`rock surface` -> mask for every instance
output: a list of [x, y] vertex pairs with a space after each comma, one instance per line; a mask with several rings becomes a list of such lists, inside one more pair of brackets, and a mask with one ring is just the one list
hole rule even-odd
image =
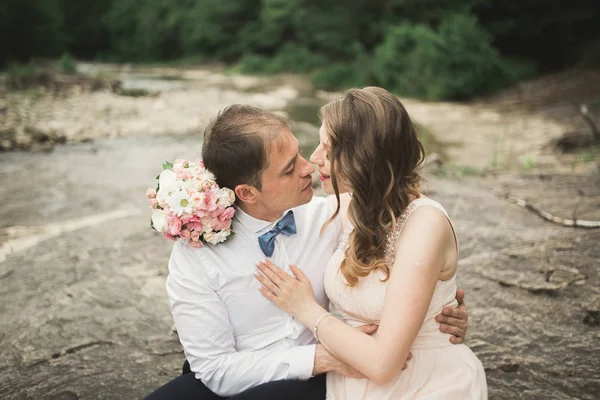
[[[151, 185], [161, 161], [181, 156], [193, 157], [200, 145], [200, 137], [156, 137], [144, 139], [124, 138], [57, 148], [52, 154], [4, 154], [0, 169], [2, 234], [0, 238], [6, 259], [0, 262], [0, 399], [139, 399], [178, 374], [184, 357], [176, 336], [170, 330], [172, 322], [165, 291], [166, 265], [171, 244], [150, 231], [144, 196], [146, 186]], [[579, 201], [582, 217], [600, 219], [600, 185], [588, 178], [519, 176], [508, 175], [484, 178], [447, 179], [429, 175], [428, 194], [446, 206], [455, 223], [462, 249], [458, 285], [466, 290], [470, 321], [468, 343], [486, 367], [491, 399], [595, 399], [600, 388], [600, 332], [599, 328], [600, 298], [600, 230], [581, 230], [556, 226], [496, 196], [500, 188], [536, 200], [558, 213], [572, 204], [573, 191], [579, 188], [585, 192]]]
[[[125, 68], [117, 71], [123, 90], [161, 92], [157, 96], [125, 97], [111, 90], [74, 92], [63, 98], [47, 92], [0, 94], [0, 144], [18, 151], [0, 154], [0, 347], [0, 399], [139, 399], [179, 374], [184, 355], [173, 331], [164, 284], [171, 244], [149, 229], [149, 214], [144, 195], [164, 161], [182, 157], [197, 158], [201, 148], [201, 127], [221, 108], [237, 101], [279, 111], [298, 120], [293, 126], [305, 155], [314, 149], [317, 133], [312, 116], [323, 100], [340, 94], [319, 93], [319, 100], [289, 102], [306, 89], [285, 81], [225, 74], [201, 70], [174, 71], [161, 69], [142, 77]], [[557, 175], [556, 157], [540, 147], [565, 129], [558, 122], [512, 114], [508, 117], [490, 107], [405, 101], [412, 116], [444, 142], [431, 141], [428, 148], [442, 155], [430, 163], [427, 192], [447, 208], [456, 226], [461, 246], [458, 285], [466, 290], [470, 317], [468, 343], [486, 367], [491, 399], [595, 399], [600, 389], [600, 230], [572, 229], [553, 224], [503, 199], [503, 195], [518, 196], [559, 217], [600, 220], [600, 178], [596, 162], [585, 164], [585, 175]], [[526, 173], [495, 173], [480, 177], [479, 168], [494, 159], [498, 164], [521, 155], [531, 155], [538, 164]], [[510, 143], [495, 143], [494, 138], [506, 135], [508, 141], [519, 144], [509, 152]], [[38, 152], [22, 153], [30, 145], [37, 146]], [[100, 72], [89, 64], [89, 74]], [[159, 78], [167, 72], [180, 75]]]

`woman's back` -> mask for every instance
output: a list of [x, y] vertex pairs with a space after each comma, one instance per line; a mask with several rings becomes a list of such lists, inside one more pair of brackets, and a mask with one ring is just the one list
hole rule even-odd
[[[367, 379], [348, 378], [335, 372], [328, 374], [328, 399], [410, 399], [414, 398], [449, 399], [487, 399], [487, 386], [482, 365], [469, 348], [463, 345], [455, 345], [450, 342], [451, 335], [441, 332], [435, 318], [446, 305], [456, 306], [456, 282], [454, 273], [448, 280], [438, 280], [423, 323], [412, 346], [413, 359], [408, 363], [408, 368], [385, 385], [379, 385]], [[383, 310], [387, 287], [384, 273], [377, 269], [353, 286], [347, 285], [339, 269], [347, 244], [348, 236], [352, 228], [350, 225], [341, 241], [340, 245], [328, 264], [325, 275], [325, 288], [330, 300], [330, 311], [350, 325], [379, 324]], [[421, 197], [411, 202], [399, 219], [396, 231], [389, 235], [386, 252], [386, 256], [389, 265], [393, 265], [394, 246], [404, 224], [416, 208], [427, 205], [435, 207], [443, 212], [447, 218], [447, 213], [440, 204], [426, 197]], [[398, 304], [398, 310], [402, 310], [402, 305]]]

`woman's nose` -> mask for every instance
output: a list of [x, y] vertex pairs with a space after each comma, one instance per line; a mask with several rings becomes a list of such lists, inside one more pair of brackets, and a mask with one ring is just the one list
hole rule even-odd
[[323, 161], [322, 153], [320, 148], [321, 146], [319, 145], [312, 154], [309, 159], [311, 163], [322, 165]]

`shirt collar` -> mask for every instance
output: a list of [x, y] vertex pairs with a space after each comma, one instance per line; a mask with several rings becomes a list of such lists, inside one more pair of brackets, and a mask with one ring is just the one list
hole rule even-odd
[[272, 222], [258, 219], [251, 216], [238, 207], [236, 207], [235, 219], [255, 234], [268, 227], [271, 228], [285, 216], [289, 210], [287, 210], [276, 220]]

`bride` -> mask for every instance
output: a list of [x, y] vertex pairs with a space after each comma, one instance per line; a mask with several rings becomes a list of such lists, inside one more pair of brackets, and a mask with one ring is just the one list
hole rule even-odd
[[[450, 343], [450, 335], [440, 332], [435, 317], [443, 307], [455, 304], [458, 245], [452, 224], [444, 208], [438, 203], [424, 196], [419, 190], [420, 178], [418, 171], [424, 157], [424, 150], [417, 137], [414, 125], [400, 101], [383, 88], [350, 89], [344, 96], [325, 105], [321, 110], [320, 143], [310, 160], [318, 166], [325, 193], [334, 193], [338, 203], [335, 215], [340, 214], [347, 227], [338, 249], [328, 263], [325, 275], [325, 288], [331, 303], [327, 312], [316, 301], [309, 281], [299, 268], [290, 265], [294, 278], [268, 261], [259, 262], [256, 276], [261, 283], [260, 292], [276, 305], [309, 327], [323, 346], [336, 357], [362, 373], [365, 378], [350, 378], [331, 371], [327, 377], [327, 399], [487, 399], [487, 388], [485, 374], [481, 363], [467, 346]], [[373, 323], [380, 326], [375, 334], [367, 335], [351, 327]], [[401, 369], [410, 351], [413, 357], [406, 369]]]

